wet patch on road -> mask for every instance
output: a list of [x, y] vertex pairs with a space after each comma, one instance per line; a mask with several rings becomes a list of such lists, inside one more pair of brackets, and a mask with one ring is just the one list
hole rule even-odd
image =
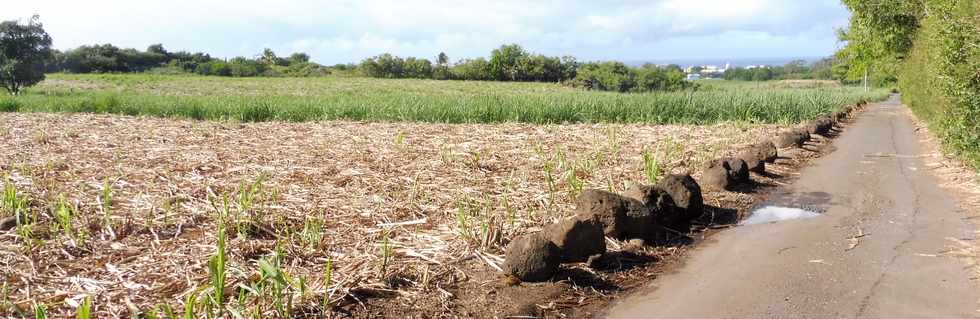
[[746, 219], [739, 224], [744, 225], [750, 225], [776, 222], [795, 219], [805, 219], [817, 217], [821, 214], [814, 211], [798, 208], [775, 206], [765, 206], [752, 212], [749, 218]]

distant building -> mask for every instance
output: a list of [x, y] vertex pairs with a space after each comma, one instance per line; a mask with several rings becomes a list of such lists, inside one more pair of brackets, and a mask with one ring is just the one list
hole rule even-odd
[[697, 80], [705, 78], [719, 78], [731, 67], [731, 63], [726, 63], [725, 67], [719, 67], [714, 65], [692, 66], [685, 69], [687, 76], [687, 80]]

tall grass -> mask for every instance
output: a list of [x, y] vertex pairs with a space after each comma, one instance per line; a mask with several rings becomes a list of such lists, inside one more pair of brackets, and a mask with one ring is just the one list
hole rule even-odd
[[[799, 122], [862, 100], [878, 100], [887, 97], [887, 91], [865, 92], [852, 88], [793, 89], [751, 88], [740, 86], [728, 89], [687, 92], [632, 94], [572, 90], [555, 84], [366, 79], [327, 80], [319, 79], [287, 79], [298, 83], [285, 82], [281, 79], [211, 79], [193, 76], [156, 78], [144, 75], [52, 76], [60, 81], [34, 88], [22, 96], [0, 98], [1, 111], [38, 112], [76, 112], [155, 116], [204, 120], [263, 121], [313, 121], [322, 120], [401, 121], [449, 123], [496, 123], [505, 122], [548, 123], [569, 123], [590, 122], [707, 124], [731, 120], [777, 123]], [[72, 88], [83, 84], [88, 85], [82, 90]]]

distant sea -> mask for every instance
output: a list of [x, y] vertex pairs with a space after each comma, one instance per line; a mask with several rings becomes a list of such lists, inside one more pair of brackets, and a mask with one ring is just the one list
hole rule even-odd
[[656, 59], [641, 61], [626, 61], [625, 63], [632, 66], [640, 66], [646, 63], [650, 63], [662, 65], [671, 64], [676, 64], [684, 68], [691, 66], [697, 66], [712, 65], [722, 67], [728, 62], [734, 67], [743, 67], [753, 65], [771, 65], [769, 66], [784, 65], [795, 60], [804, 60], [810, 63], [817, 61], [824, 57], [772, 57], [770, 58], [737, 58], [727, 59], [723, 58], [705, 59]]

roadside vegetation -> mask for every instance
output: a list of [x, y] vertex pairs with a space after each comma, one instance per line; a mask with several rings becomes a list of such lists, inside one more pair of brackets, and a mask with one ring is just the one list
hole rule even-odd
[[881, 100], [888, 91], [878, 90], [868, 92], [850, 87], [793, 89], [718, 83], [697, 91], [628, 94], [577, 90], [550, 83], [520, 83], [350, 78], [279, 79], [275, 78], [247, 79], [129, 74], [97, 75], [70, 75], [54, 74], [48, 81], [18, 97], [0, 97], [0, 110], [26, 112], [80, 112], [154, 116], [205, 120], [270, 121], [320, 121], [324, 120], [405, 121], [452, 123], [486, 123], [517, 122], [547, 124], [604, 122], [662, 124], [710, 124], [725, 121], [750, 121], [768, 123], [797, 123], [863, 100]]
[[858, 80], [866, 75], [877, 85], [897, 85], [902, 94], [903, 99], [943, 142], [947, 150], [959, 156], [980, 170], [980, 101], [980, 4], [976, 1], [941, 0], [911, 1], [888, 1], [844, 0], [853, 13], [849, 28], [842, 32], [842, 39], [849, 44], [838, 53], [851, 80]]

